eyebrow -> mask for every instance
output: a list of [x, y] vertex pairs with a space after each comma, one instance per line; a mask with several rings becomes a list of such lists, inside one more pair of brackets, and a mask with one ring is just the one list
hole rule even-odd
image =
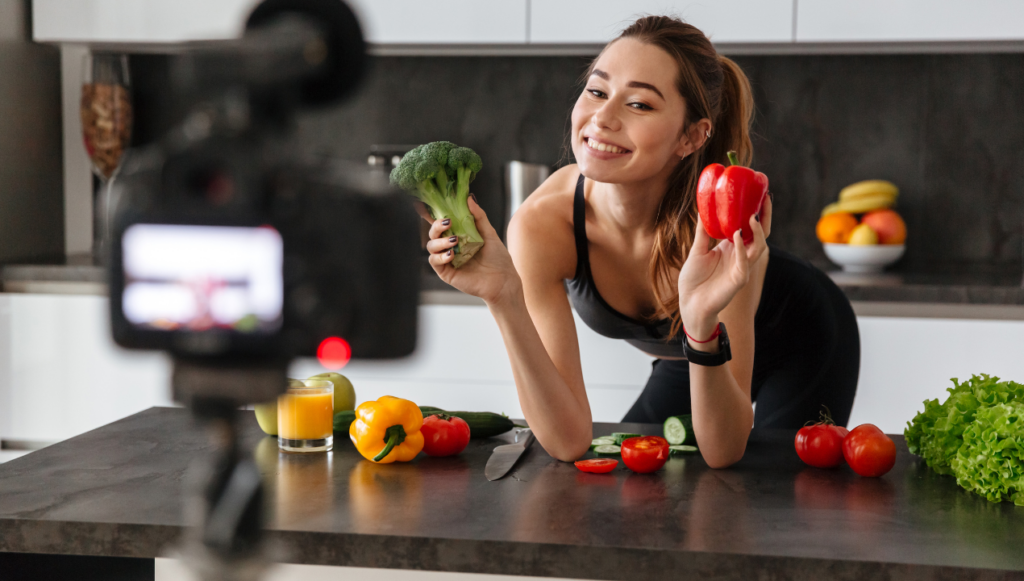
[[[638, 88], [650, 90], [659, 96], [662, 100], [666, 100], [664, 96], [658, 88], [651, 84], [637, 81], [631, 81], [626, 85], [631, 88]], [[591, 76], [597, 76], [605, 80], [610, 80], [610, 75], [606, 72], [599, 69], [594, 69]]]

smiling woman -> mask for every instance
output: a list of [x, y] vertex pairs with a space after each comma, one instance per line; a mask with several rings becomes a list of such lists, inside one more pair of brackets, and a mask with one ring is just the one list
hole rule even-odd
[[771, 228], [771, 200], [749, 220], [752, 242], [744, 243], [740, 229], [731, 240], [711, 241], [698, 217], [694, 195], [701, 170], [710, 163], [728, 164], [728, 152], [746, 166], [753, 156], [749, 132], [753, 106], [748, 80], [736, 64], [718, 54], [703, 32], [675, 18], [654, 16], [638, 19], [602, 51], [584, 75], [584, 86], [572, 112], [569, 141], [577, 162], [554, 173], [517, 211], [509, 227], [507, 251], [477, 204], [469, 204], [486, 244], [474, 260], [457, 270], [452, 267], [442, 222], [432, 224], [428, 246], [434, 270], [449, 284], [485, 300], [497, 322], [506, 345], [524, 414], [539, 442], [555, 457], [571, 461], [587, 451], [592, 437], [591, 415], [582, 373], [573, 312], [598, 333], [623, 340], [656, 358], [650, 380], [624, 421], [661, 423], [670, 416], [692, 412], [694, 433], [704, 458], [711, 467], [726, 467], [742, 458], [752, 425], [795, 428], [816, 417], [821, 405], [827, 405], [838, 423], [845, 423], [852, 405], [859, 365], [859, 341], [854, 314], [843, 294], [821, 271], [765, 243]]

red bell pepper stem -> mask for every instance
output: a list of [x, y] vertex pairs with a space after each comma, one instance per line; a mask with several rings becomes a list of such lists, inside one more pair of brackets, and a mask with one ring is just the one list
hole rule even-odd
[[736, 166], [740, 165], [738, 159], [737, 155], [735, 151], [728, 151], [727, 155], [730, 165], [734, 165]]
[[406, 435], [403, 425], [399, 424], [390, 427], [385, 431], [386, 444], [385, 448], [373, 458], [373, 462], [379, 462], [387, 456], [392, 450], [396, 446], [404, 442]]

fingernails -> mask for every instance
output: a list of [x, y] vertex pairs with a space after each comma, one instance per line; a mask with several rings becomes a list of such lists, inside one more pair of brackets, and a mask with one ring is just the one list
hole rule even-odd
[[451, 236], [448, 240], [449, 243], [456, 243], [458, 240], [458, 236]]
[[479, 203], [475, 195], [476, 194], [470, 193], [470, 197], [479, 205]]
[[449, 226], [451, 221], [450, 219], [445, 219], [440, 223], [444, 226]]
[[757, 222], [760, 222], [760, 218], [759, 215], [755, 215], [754, 217]]
[[446, 252], [446, 256], [450, 257], [451, 255], [452, 257], [452, 249], [450, 249]]

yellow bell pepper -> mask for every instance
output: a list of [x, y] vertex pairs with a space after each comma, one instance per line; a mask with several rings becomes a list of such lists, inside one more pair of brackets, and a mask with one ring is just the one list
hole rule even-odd
[[423, 416], [421, 410], [413, 402], [391, 396], [383, 396], [377, 400], [365, 402], [355, 409], [355, 419], [349, 427], [350, 439], [363, 457], [377, 463], [406, 462], [412, 460], [424, 447], [424, 437], [420, 431], [423, 423]]

